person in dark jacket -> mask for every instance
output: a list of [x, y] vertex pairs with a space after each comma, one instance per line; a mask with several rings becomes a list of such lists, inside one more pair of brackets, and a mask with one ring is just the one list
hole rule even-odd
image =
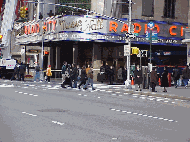
[[105, 70], [105, 80], [108, 80], [108, 73], [110, 68], [108, 64], [109, 63], [106, 63]]
[[77, 64], [72, 64], [72, 69], [71, 78], [73, 82], [73, 88], [77, 88], [77, 83], [78, 71], [76, 65]]
[[178, 81], [180, 77], [180, 75], [179, 70], [177, 65], [176, 65], [174, 70], [173, 68], [172, 78], [173, 76], [174, 84], [174, 85], [176, 89], [179, 83], [178, 82]]
[[17, 76], [17, 80], [20, 81], [20, 64], [18, 62], [17, 67], [17, 73], [16, 71]]
[[100, 72], [97, 77], [98, 81], [100, 81], [102, 84], [105, 80], [105, 66], [102, 64], [100, 68]]
[[20, 82], [22, 77], [22, 81], [24, 81], [25, 67], [22, 62], [21, 65], [19, 67], [20, 79], [19, 78]]
[[[135, 86], [139, 85], [138, 86], [138, 87], [140, 90], [141, 92], [142, 90], [142, 80], [143, 82], [142, 73], [142, 69], [141, 71], [138, 64], [134, 73], [135, 79]], [[137, 86], [136, 88], [137, 90], [135, 91], [138, 91]]]
[[35, 75], [34, 82], [36, 82], [37, 77], [40, 81], [40, 67], [38, 62], [37, 65], [35, 68], [36, 74]]
[[167, 67], [164, 67], [164, 70], [161, 76], [161, 87], [164, 87], [164, 91], [162, 92], [167, 92], [166, 87], [169, 87], [168, 78], [168, 74]]
[[18, 71], [17, 63], [14, 68], [13, 76], [11, 77], [11, 81], [16, 79], [15, 76], [17, 73], [17, 69]]
[[126, 73], [127, 69], [123, 67], [122, 68], [122, 73], [123, 85], [124, 85], [127, 78], [127, 71]]
[[67, 68], [66, 65], [67, 67], [67, 62], [65, 61], [63, 62], [62, 71], [62, 84], [65, 80], [66, 76], [65, 77], [65, 72]]
[[87, 76], [86, 74], [86, 70], [85, 66], [83, 66], [81, 72], [81, 80], [80, 78], [81, 82], [78, 87], [80, 90], [80, 87], [81, 85], [85, 85], [86, 84]]
[[113, 85], [114, 77], [115, 73], [113, 67], [114, 66], [110, 66], [109, 73], [108, 71], [108, 76], [110, 84], [108, 85]]
[[150, 80], [152, 88], [152, 92], [156, 92], [155, 89], [156, 85], [158, 81], [157, 71], [156, 73], [155, 68], [153, 68], [151, 73], [151, 77]]
[[185, 65], [187, 66], [183, 69], [182, 74], [183, 82], [185, 86], [185, 88], [187, 88], [190, 75], [190, 71], [188, 67], [188, 65]]
[[61, 83], [62, 88], [66, 88], [65, 85], [69, 85], [72, 89], [72, 84], [71, 75], [72, 71], [71, 73], [71, 66], [69, 63], [68, 66], [65, 72], [65, 79], [62, 84]]

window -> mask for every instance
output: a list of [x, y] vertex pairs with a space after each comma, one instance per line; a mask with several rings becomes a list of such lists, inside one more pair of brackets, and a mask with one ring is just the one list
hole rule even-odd
[[176, 0], [165, 0], [164, 11], [164, 18], [175, 18], [175, 6]]
[[[73, 3], [71, 4], [65, 4], [67, 5], [74, 6], [72, 7], [77, 7], [90, 10], [91, 8], [91, 0], [60, 0], [57, 2], [61, 4], [68, 3]], [[80, 14], [84, 14], [87, 12], [84, 12], [84, 11], [71, 8], [63, 7], [58, 7], [58, 12], [59, 14], [67, 12], [65, 13], [72, 13], [70, 12], [76, 13], [76, 15]]]
[[154, 0], [142, 0], [142, 16], [150, 17], [154, 17]]
[[[128, 15], [129, 13], [129, 3], [123, 3], [122, 6], [122, 15]], [[122, 2], [128, 2], [128, 0], [122, 0]]]

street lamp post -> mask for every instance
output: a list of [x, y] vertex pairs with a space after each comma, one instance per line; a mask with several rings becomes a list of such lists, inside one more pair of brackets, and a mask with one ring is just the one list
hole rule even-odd
[[41, 81], [45, 80], [44, 79], [43, 68], [43, 60], [44, 46], [44, 31], [46, 27], [44, 26], [43, 26], [42, 39], [42, 43], [41, 56]]
[[43, 75], [44, 77], [43, 72], [43, 59], [44, 45], [43, 41], [44, 43], [44, 37], [42, 32], [42, 43], [41, 56], [41, 81], [43, 81], [44, 80]]

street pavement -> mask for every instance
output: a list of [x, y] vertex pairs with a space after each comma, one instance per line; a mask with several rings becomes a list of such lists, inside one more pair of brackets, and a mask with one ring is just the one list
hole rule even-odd
[[[130, 90], [121, 85], [110, 85], [98, 83], [94, 84], [96, 90], [91, 90], [91, 88], [84, 90], [74, 89], [69, 87], [65, 89], [60, 86], [62, 80], [56, 79], [52, 79], [51, 83], [43, 82], [33, 82], [30, 80], [23, 82], [18, 81], [0, 80], [0, 141], [5, 142], [89, 142], [171, 142], [190, 141], [189, 124], [189, 120], [190, 116], [189, 111], [190, 103], [188, 99], [174, 99], [163, 96], [161, 97], [156, 96], [147, 90], [143, 90], [142, 93], [135, 91], [135, 88]], [[175, 93], [175, 95], [181, 96], [184, 90], [188, 92], [189, 88], [185, 89], [175, 88], [171, 87], [166, 94], [172, 95], [176, 90], [180, 90], [180, 94]], [[158, 93], [163, 94], [163, 88], [157, 87]], [[188, 95], [184, 92], [183, 96]]]

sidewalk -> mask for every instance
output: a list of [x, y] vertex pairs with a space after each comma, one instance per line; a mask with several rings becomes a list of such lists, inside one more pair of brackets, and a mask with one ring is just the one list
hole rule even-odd
[[[136, 85], [132, 85], [132, 89], [128, 89], [126, 88], [125, 90], [125, 85], [120, 84], [122, 83], [117, 83], [113, 82], [116, 84], [112, 85], [109, 85], [104, 82], [105, 83], [97, 82], [98, 81], [94, 82], [95, 86], [97, 85], [95, 84], [100, 85], [107, 85], [111, 87], [112, 86], [117, 86], [122, 88], [127, 92], [135, 94], [145, 95], [149, 96], [148, 95], [160, 97], [164, 97], [168, 98], [177, 99], [187, 100], [190, 101], [190, 86], [187, 87], [189, 88], [185, 88], [181, 86], [182, 87], [175, 88], [174, 86], [170, 87], [167, 87], [167, 92], [163, 92], [163, 87], [157, 86], [156, 87], [156, 91], [158, 92], [151, 92], [151, 90], [149, 89], [144, 89], [141, 91], [136, 91], [135, 86]], [[60, 84], [62, 82], [62, 78], [51, 78], [51, 81], [49, 81], [56, 84]], [[33, 79], [31, 78], [25, 78], [25, 81], [29, 81], [33, 82]]]

